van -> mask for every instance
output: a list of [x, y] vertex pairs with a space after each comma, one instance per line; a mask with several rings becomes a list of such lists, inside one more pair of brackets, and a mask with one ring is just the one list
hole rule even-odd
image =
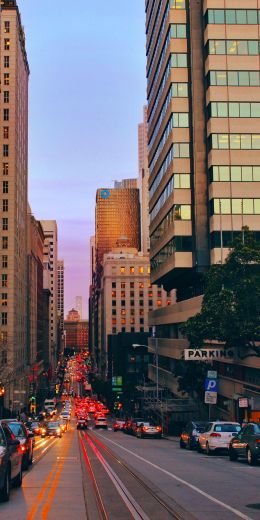
[[56, 398], [52, 398], [50, 399], [45, 399], [44, 403], [44, 407], [45, 409], [50, 408], [54, 409], [56, 406]]

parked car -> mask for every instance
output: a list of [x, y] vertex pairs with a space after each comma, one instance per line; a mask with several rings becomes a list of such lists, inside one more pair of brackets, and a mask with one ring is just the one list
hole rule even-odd
[[124, 422], [122, 430], [124, 433], [129, 434], [130, 432], [130, 430], [131, 420], [128, 420]]
[[152, 425], [148, 422], [142, 422], [141, 424], [137, 425], [136, 432], [136, 436], [139, 438], [150, 437], [157, 438], [161, 438], [162, 436], [162, 430], [161, 426], [158, 426]]
[[116, 420], [113, 425], [114, 433], [115, 431], [119, 431], [121, 430], [122, 432], [125, 422], [124, 420]]
[[249, 423], [236, 435], [231, 439], [229, 446], [229, 457], [231, 461], [235, 461], [239, 457], [246, 457], [249, 465], [254, 465], [260, 457], [260, 423]]
[[12, 419], [5, 419], [5, 421], [14, 435], [16, 439], [20, 440], [20, 448], [22, 455], [22, 469], [27, 470], [32, 463], [33, 457], [33, 446], [34, 434], [29, 432], [23, 422]]
[[87, 419], [86, 419], [82, 417], [80, 417], [79, 419], [78, 417], [77, 424], [77, 429], [87, 429], [88, 425], [88, 423]]
[[241, 428], [240, 424], [236, 422], [219, 421], [215, 422], [210, 422], [206, 428], [204, 432], [200, 433], [198, 441], [198, 451], [201, 452], [205, 450], [208, 456], [212, 453], [217, 450], [222, 449], [228, 450], [230, 442], [233, 436], [240, 432]]
[[180, 448], [186, 448], [193, 449], [198, 447], [198, 444], [199, 434], [204, 432], [208, 424], [208, 422], [195, 420], [187, 423], [182, 432], [180, 436]]
[[140, 424], [145, 422], [145, 419], [141, 418], [136, 418], [131, 420], [128, 429], [128, 433], [132, 435], [136, 436], [137, 428]]
[[107, 421], [106, 417], [98, 417], [95, 421], [95, 428], [103, 428], [107, 429], [108, 424]]
[[9, 501], [10, 493], [11, 482], [16, 487], [20, 487], [22, 484], [22, 454], [20, 448], [20, 442], [14, 435], [6, 422], [3, 419], [0, 423], [0, 501]]

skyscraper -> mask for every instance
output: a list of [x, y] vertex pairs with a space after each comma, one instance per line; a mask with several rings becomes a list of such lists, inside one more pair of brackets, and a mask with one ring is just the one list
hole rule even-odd
[[79, 314], [80, 318], [81, 321], [83, 317], [82, 314], [82, 296], [76, 296], [76, 307], [75, 307]]
[[[236, 236], [241, 233], [241, 228], [246, 225], [259, 237], [260, 222], [260, 120], [259, 3], [255, 0], [246, 5], [238, 0], [221, 1], [217, 0], [190, 2], [183, 0], [170, 0], [162, 10], [163, 2], [146, 0], [148, 129], [151, 265], [151, 278], [153, 283], [162, 283], [167, 290], [177, 288], [177, 303], [160, 314], [153, 312], [151, 318], [157, 327], [158, 342], [159, 356], [163, 367], [175, 364], [171, 358], [179, 359], [180, 349], [188, 342], [181, 337], [181, 324], [200, 309], [203, 291], [202, 274], [214, 263], [223, 262]], [[176, 389], [176, 379], [169, 369], [166, 380], [170, 389]], [[223, 403], [230, 398], [228, 387], [221, 383]], [[166, 357], [161, 347], [166, 340], [170, 347]], [[149, 375], [155, 380], [155, 366]], [[163, 370], [159, 370], [159, 376], [163, 385]], [[150, 340], [150, 346], [155, 350], [155, 341]]]
[[64, 260], [58, 260], [57, 265], [58, 273], [58, 289], [57, 302], [58, 316], [59, 314], [60, 330], [61, 336], [63, 336], [64, 330]]
[[139, 197], [138, 189], [134, 188], [125, 188], [111, 189], [103, 188], [97, 190], [96, 197], [95, 240], [96, 238], [96, 259], [97, 271], [100, 267], [105, 253], [109, 252], [112, 248], [117, 246], [118, 241], [122, 241], [129, 247], [134, 247], [139, 250], [140, 248], [140, 220]]
[[[1, 202], [0, 206], [1, 222], [1, 236], [0, 240], [1, 258], [1, 334], [0, 339], [1, 351], [0, 366], [8, 389], [6, 407], [11, 408], [19, 408], [26, 397], [24, 392], [27, 382], [25, 378], [27, 340], [26, 336], [27, 270], [27, 215], [28, 155], [28, 87], [29, 67], [26, 53], [24, 32], [19, 11], [15, 0], [11, 3], [6, 0], [1, 2], [0, 17], [0, 26], [1, 44], [0, 48], [1, 70], [1, 94], [0, 103], [2, 127], [1, 132]], [[13, 393], [15, 387], [16, 393]]]
[[148, 107], [144, 106], [143, 111], [143, 122], [138, 125], [138, 165], [139, 179], [138, 179], [140, 198], [141, 229], [141, 248], [145, 255], [150, 251], [149, 225], [149, 194], [148, 183], [149, 179], [148, 160], [147, 125], [147, 108]]
[[49, 321], [49, 363], [53, 370], [55, 369], [57, 357], [57, 341], [58, 323], [57, 319], [58, 303], [58, 278], [57, 259], [58, 245], [57, 224], [55, 220], [42, 220], [41, 223], [44, 234], [44, 288], [50, 290]]

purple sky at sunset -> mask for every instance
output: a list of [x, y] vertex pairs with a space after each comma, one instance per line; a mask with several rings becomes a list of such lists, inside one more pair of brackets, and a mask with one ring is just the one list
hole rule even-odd
[[144, 0], [99, 2], [91, 0], [79, 0], [72, 2], [68, 0], [18, 0], [26, 35], [28, 57], [30, 66], [29, 129], [29, 200], [36, 219], [56, 219], [58, 223], [59, 243], [59, 257], [65, 259], [65, 314], [75, 303], [75, 296], [82, 294], [86, 318], [89, 280], [89, 238], [94, 232], [95, 191], [99, 187], [112, 186], [112, 180], [137, 176], [137, 125], [142, 119], [142, 108], [146, 98], [145, 59], [145, 23]]

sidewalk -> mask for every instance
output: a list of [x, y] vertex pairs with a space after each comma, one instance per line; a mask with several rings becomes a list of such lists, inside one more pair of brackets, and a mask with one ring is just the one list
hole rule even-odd
[[179, 442], [179, 436], [174, 436], [163, 434], [162, 437], [163, 438], [170, 441], [177, 443]]

